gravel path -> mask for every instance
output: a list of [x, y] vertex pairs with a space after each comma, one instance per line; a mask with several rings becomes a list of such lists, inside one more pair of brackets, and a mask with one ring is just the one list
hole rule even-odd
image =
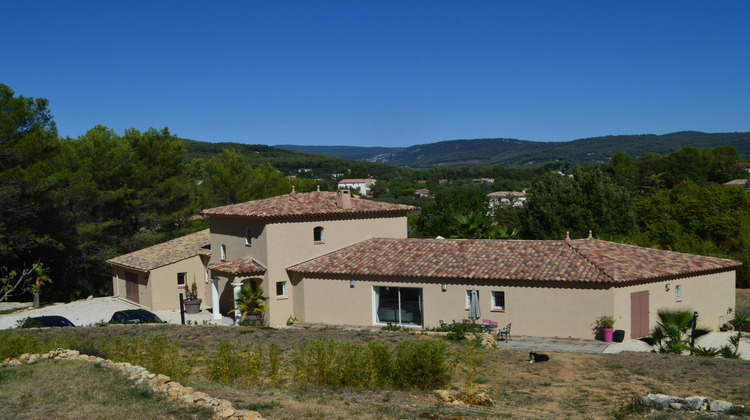
[[[69, 303], [58, 303], [38, 309], [28, 310], [11, 314], [0, 315], [0, 329], [15, 328], [18, 320], [28, 317], [46, 315], [59, 315], [68, 319], [77, 326], [88, 326], [103, 321], [109, 321], [113, 313], [120, 310], [141, 308], [140, 306], [115, 297], [103, 297], [87, 300], [81, 300]], [[162, 319], [170, 323], [178, 324], [181, 322], [179, 310], [152, 311]], [[200, 324], [204, 322], [215, 323], [211, 319], [210, 313], [204, 310], [198, 314], [186, 315], [186, 319]], [[18, 304], [2, 303], [0, 309], [5, 309], [9, 307], [18, 307]], [[27, 307], [31, 304], [26, 304], [22, 307]]]

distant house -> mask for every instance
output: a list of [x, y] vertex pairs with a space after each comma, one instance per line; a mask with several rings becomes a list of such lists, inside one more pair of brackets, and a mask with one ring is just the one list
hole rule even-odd
[[211, 254], [210, 245], [210, 233], [208, 229], [114, 258], [107, 261], [112, 267], [114, 295], [156, 310], [178, 308], [179, 304], [178, 294], [183, 292], [195, 282], [200, 299], [206, 296], [209, 273], [206, 268]]
[[369, 195], [371, 191], [371, 187], [375, 184], [376, 180], [369, 178], [364, 178], [362, 179], [343, 179], [338, 182], [338, 189], [354, 189], [359, 190], [361, 195]]
[[344, 173], [331, 173], [331, 178], [335, 179], [340, 178], [344, 176]]
[[[210, 224], [210, 256], [205, 231], [110, 260], [116, 294], [145, 305], [176, 306], [174, 295], [195, 275], [204, 304], [216, 318], [233, 310], [233, 293], [243, 286], [262, 287], [269, 300], [264, 322], [281, 326], [292, 315], [302, 322], [372, 326], [393, 324], [420, 329], [468, 317], [467, 293], [477, 289], [482, 318], [504, 325], [512, 323], [514, 332], [521, 335], [593, 338], [596, 319], [605, 314], [616, 318], [615, 328], [623, 330], [630, 337], [644, 336], [656, 324], [658, 309], [685, 309], [699, 312], [702, 322], [711, 327], [735, 305], [735, 273], [741, 262], [633, 246], [592, 239], [534, 241], [506, 240], [426, 239], [407, 238], [407, 216], [415, 207], [353, 198], [347, 189], [335, 192], [291, 193], [276, 197], [204, 210]], [[210, 287], [197, 275], [207, 268]]]
[[417, 199], [423, 197], [427, 197], [431, 196], [431, 194], [430, 190], [425, 188], [420, 188], [422, 189], [417, 189], [415, 192], [414, 198]]
[[750, 162], [745, 162], [743, 163], [739, 163], [737, 164], [748, 172], [750, 172]]
[[495, 179], [493, 178], [480, 178], [476, 179], [472, 179], [472, 183], [479, 184], [490, 184], [495, 182]]
[[521, 192], [515, 191], [498, 191], [487, 194], [491, 208], [498, 207], [505, 207], [512, 206], [516, 207], [521, 206], [524, 204], [527, 195], [525, 191]]

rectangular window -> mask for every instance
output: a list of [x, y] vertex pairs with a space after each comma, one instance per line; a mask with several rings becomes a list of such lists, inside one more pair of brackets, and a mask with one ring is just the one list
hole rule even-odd
[[675, 288], [675, 296], [676, 302], [681, 302], [682, 300], [682, 293], [681, 285], [677, 285]]
[[245, 244], [250, 247], [252, 238], [252, 233], [250, 228], [246, 228], [245, 233]]
[[317, 243], [324, 243], [325, 241], [324, 228], [319, 226], [314, 228], [314, 242]]
[[281, 281], [283, 282], [276, 282], [276, 297], [279, 298], [287, 298], [288, 296], [287, 282], [285, 281]]
[[467, 310], [467, 312], [470, 308], [471, 296], [471, 290], [466, 290], [465, 295], [465, 310]]
[[227, 245], [223, 244], [220, 246], [221, 256], [221, 260], [224, 261], [225, 261], [227, 257], [226, 246]]
[[404, 326], [423, 327], [422, 288], [382, 287], [375, 286], [373, 289], [373, 295], [375, 312], [374, 316], [376, 324], [386, 324], [390, 323]]
[[491, 310], [496, 311], [505, 311], [505, 297], [503, 291], [492, 291], [492, 305]]
[[184, 287], [186, 286], [187, 274], [186, 272], [179, 272], [181, 273], [177, 273], [177, 285], [180, 287]]

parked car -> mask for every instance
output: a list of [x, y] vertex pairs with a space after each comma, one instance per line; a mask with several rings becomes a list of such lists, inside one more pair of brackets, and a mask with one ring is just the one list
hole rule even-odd
[[141, 309], [132, 309], [130, 310], [124, 310], [115, 312], [109, 322], [110, 323], [132, 324], [133, 323], [165, 323], [156, 315], [149, 311]]
[[61, 316], [51, 315], [52, 316], [47, 316], [29, 317], [24, 320], [20, 327], [21, 328], [28, 328], [51, 327], [76, 327], [73, 323], [66, 318]]

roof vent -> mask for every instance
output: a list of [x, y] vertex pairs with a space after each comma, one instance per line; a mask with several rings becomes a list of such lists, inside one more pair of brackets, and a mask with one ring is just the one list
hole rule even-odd
[[336, 198], [336, 204], [339, 208], [344, 209], [352, 209], [352, 204], [350, 192], [349, 190], [338, 190]]

